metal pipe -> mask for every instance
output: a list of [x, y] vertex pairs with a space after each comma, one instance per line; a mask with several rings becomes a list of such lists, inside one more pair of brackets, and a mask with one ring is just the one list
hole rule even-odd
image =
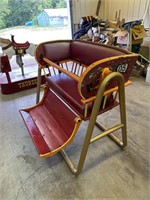
[[125, 125], [121, 124], [119, 124], [115, 126], [110, 128], [111, 129], [108, 129], [105, 131], [97, 135], [92, 138], [91, 137], [90, 143], [92, 143], [105, 136], [123, 127]]
[[40, 93], [41, 79], [41, 68], [42, 67], [38, 66], [38, 74], [37, 83], [37, 87], [36, 100], [36, 104], [39, 103], [40, 99]]
[[64, 159], [67, 164], [67, 165], [70, 169], [73, 174], [76, 174], [77, 171], [72, 162], [69, 158], [64, 150], [62, 149], [60, 152]]

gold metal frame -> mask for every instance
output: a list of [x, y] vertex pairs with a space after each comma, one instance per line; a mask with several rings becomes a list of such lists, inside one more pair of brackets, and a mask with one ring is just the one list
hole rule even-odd
[[[64, 149], [63, 148], [60, 152], [63, 157], [72, 173], [76, 176], [80, 174], [83, 168], [89, 145], [89, 144], [94, 142], [104, 137], [104, 136], [108, 136], [116, 143], [121, 147], [123, 148], [127, 145], [126, 120], [125, 94], [125, 86], [129, 85], [131, 82], [129, 81], [125, 82], [122, 74], [118, 72], [111, 72], [103, 78], [100, 84], [96, 97], [95, 96], [88, 99], [82, 99], [83, 104], [85, 104], [85, 117], [86, 115], [86, 111], [87, 111], [86, 107], [88, 106], [88, 102], [94, 101], [94, 103], [91, 116], [90, 117], [89, 122], [84, 140], [78, 163], [76, 167], [75, 166], [66, 153]], [[120, 122], [112, 127], [107, 129], [108, 128], [103, 127], [97, 120], [98, 113], [99, 111], [99, 107], [103, 101], [104, 96], [106, 96], [110, 93], [115, 91], [119, 98], [120, 116]], [[50, 66], [52, 66], [58, 70], [59, 70], [68, 75], [72, 78], [77, 81], [80, 86], [82, 82], [81, 77], [82, 79], [82, 75], [80, 78], [78, 75], [68, 71], [69, 70], [62, 69], [62, 67], [45, 58], [42, 59]], [[109, 60], [109, 61], [120, 58], [127, 58], [131, 56], [135, 57], [135, 54], [130, 54], [128, 55], [123, 55], [110, 58], [107, 58], [97, 62], [93, 63], [88, 70], [89, 70], [96, 65], [100, 64]], [[39, 65], [38, 72], [37, 94], [36, 99], [36, 103], [38, 103], [40, 99], [41, 74], [41, 71], [44, 66]], [[106, 90], [106, 86], [107, 86], [111, 79], [116, 79], [118, 82], [118, 86], [115, 87], [110, 89], [111, 90]], [[95, 136], [92, 136], [94, 126], [96, 126], [102, 131]], [[120, 129], [121, 133], [122, 139], [120, 139], [112, 132], [114, 132]], [[79, 86], [78, 89], [79, 91]]]
[[[117, 72], [113, 72], [107, 76], [102, 82], [100, 86], [96, 97], [91, 116], [89, 121], [89, 125], [88, 125], [86, 134], [82, 148], [78, 164], [76, 168], [64, 150], [61, 150], [61, 154], [66, 162], [69, 168], [73, 174], [78, 175], [81, 173], [84, 164], [88, 149], [90, 143], [92, 143], [100, 139], [105, 136], [108, 136], [114, 141], [121, 147], [125, 147], [127, 144], [126, 122], [126, 117], [125, 98], [124, 79], [122, 75]], [[113, 78], [118, 80], [118, 89], [120, 108], [120, 123], [108, 129], [106, 129], [96, 121], [97, 116], [99, 108], [100, 103], [101, 104], [107, 83]], [[93, 137], [92, 136], [93, 130], [95, 125], [99, 127], [103, 132], [102, 132], [97, 135]], [[122, 134], [122, 140], [121, 140], [112, 133], [117, 130], [121, 128]]]

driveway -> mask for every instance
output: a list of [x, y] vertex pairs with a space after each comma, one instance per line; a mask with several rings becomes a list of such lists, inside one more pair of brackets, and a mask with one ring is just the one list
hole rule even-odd
[[36, 29], [28, 27], [24, 26], [26, 27], [12, 28], [13, 29], [9, 28], [7, 31], [7, 28], [4, 32], [0, 33], [0, 37], [2, 38], [11, 39], [11, 34], [15, 36], [15, 38], [16, 42], [20, 43], [22, 42], [29, 41], [29, 42], [34, 44], [38, 44], [45, 41], [60, 39], [70, 39], [71, 37], [71, 32], [69, 28], [68, 27], [52, 28], [34, 28]]

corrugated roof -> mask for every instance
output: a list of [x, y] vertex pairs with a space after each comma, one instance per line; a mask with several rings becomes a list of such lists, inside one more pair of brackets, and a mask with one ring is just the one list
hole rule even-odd
[[64, 17], [68, 16], [67, 8], [61, 8], [59, 9], [44, 9], [45, 12], [51, 17]]

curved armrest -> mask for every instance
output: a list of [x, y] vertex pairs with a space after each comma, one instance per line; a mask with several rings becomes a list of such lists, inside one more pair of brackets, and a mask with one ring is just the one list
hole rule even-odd
[[46, 58], [43, 58], [43, 61], [47, 63], [49, 65], [54, 67], [60, 71], [64, 73], [77, 81], [79, 81], [79, 77], [71, 72], [70, 72], [67, 70], [61, 67], [55, 63]]

